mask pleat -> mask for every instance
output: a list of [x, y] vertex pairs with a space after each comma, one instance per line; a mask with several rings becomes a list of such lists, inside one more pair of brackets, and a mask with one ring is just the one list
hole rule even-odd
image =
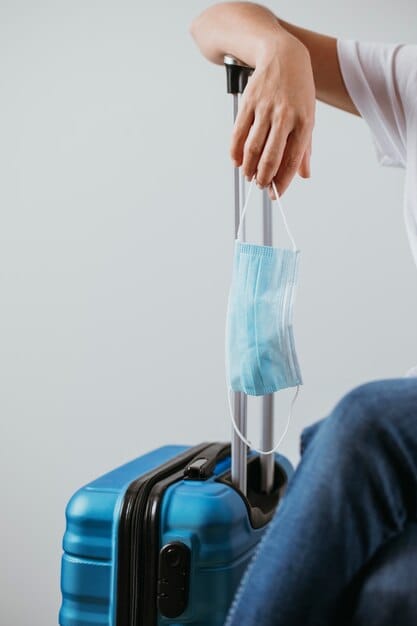
[[231, 389], [251, 395], [265, 395], [284, 388], [300, 384], [301, 380], [295, 349], [291, 321], [298, 262], [298, 252], [290, 250], [237, 242], [235, 248], [233, 276], [229, 301], [227, 331], [227, 353], [228, 372]]

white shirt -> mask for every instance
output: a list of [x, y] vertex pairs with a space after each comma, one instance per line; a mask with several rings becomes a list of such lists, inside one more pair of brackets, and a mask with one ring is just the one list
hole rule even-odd
[[[417, 265], [417, 45], [389, 45], [377, 43], [364, 43], [348, 40], [338, 40], [337, 44], [339, 61], [344, 82], [351, 98], [363, 118], [367, 123], [373, 136], [380, 165], [400, 167], [406, 170], [404, 205], [405, 222], [412, 253]], [[407, 376], [417, 376], [417, 366], [407, 372]]]
[[404, 200], [404, 213], [408, 236], [414, 259], [417, 265], [417, 45], [392, 45], [354, 42], [350, 40], [339, 40], [337, 45], [340, 65], [344, 81], [350, 96], [359, 112], [368, 125], [373, 135], [380, 165], [400, 167], [406, 169], [406, 176]]

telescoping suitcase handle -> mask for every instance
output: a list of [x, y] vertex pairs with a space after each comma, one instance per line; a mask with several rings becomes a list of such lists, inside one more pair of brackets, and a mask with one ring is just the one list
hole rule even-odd
[[[227, 92], [233, 95], [233, 120], [235, 121], [238, 112], [239, 102], [239, 97], [244, 91], [254, 69], [230, 55], [226, 55], [224, 59], [227, 81]], [[231, 453], [232, 459], [232, 481], [245, 495], [247, 490], [247, 447], [241, 440], [233, 428]], [[261, 446], [265, 451], [273, 448], [273, 428], [274, 398], [273, 393], [262, 397], [262, 423]], [[239, 169], [235, 167], [234, 172], [235, 221], [234, 226], [235, 239], [239, 226], [241, 213], [245, 198], [245, 180]], [[246, 436], [247, 428], [247, 398], [245, 394], [236, 391], [233, 395], [233, 405], [234, 419], [241, 433]], [[273, 454], [260, 457], [262, 490], [268, 493], [272, 490], [274, 482], [275, 458]], [[267, 190], [263, 191], [263, 245], [272, 245], [272, 206]], [[243, 231], [243, 240], [245, 236]]]

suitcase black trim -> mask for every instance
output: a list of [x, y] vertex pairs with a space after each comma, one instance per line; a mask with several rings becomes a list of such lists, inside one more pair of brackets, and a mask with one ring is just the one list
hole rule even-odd
[[159, 508], [157, 504], [166, 488], [175, 481], [182, 479], [185, 466], [198, 454], [204, 451], [211, 444], [205, 443], [194, 447], [175, 457], [163, 465], [135, 480], [128, 488], [125, 495], [120, 515], [118, 535], [118, 570], [116, 620], [117, 626], [153, 626], [156, 618], [157, 557], [159, 548]]

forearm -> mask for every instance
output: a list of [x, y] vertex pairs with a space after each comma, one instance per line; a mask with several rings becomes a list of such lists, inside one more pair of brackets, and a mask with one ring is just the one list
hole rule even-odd
[[268, 8], [248, 2], [231, 2], [211, 6], [192, 22], [191, 32], [204, 57], [215, 63], [222, 64], [224, 55], [229, 53], [252, 67], [263, 67], [275, 59], [278, 65], [288, 63], [296, 56], [303, 65], [305, 52], [309, 55], [314, 78], [316, 98], [350, 113], [358, 114], [343, 82], [338, 59], [336, 38], [314, 32], [286, 22], [272, 13]]
[[250, 180], [255, 174], [258, 184], [265, 186], [275, 182], [280, 194], [284, 192], [297, 172], [304, 177], [309, 177], [312, 133], [316, 98], [349, 112], [358, 113], [344, 85], [339, 65], [336, 39], [297, 27], [283, 21], [266, 8], [250, 2], [229, 2], [212, 6], [203, 12], [191, 25], [191, 32], [203, 55], [212, 62], [222, 64], [225, 54], [232, 55], [255, 69], [243, 95], [234, 127], [230, 152], [235, 166], [241, 166], [244, 173]]
[[218, 4], [210, 7], [194, 20], [191, 26], [191, 33], [204, 56], [213, 63], [222, 64], [224, 55], [228, 54], [237, 58], [252, 67], [256, 67], [265, 62], [274, 54], [279, 54], [280, 47], [286, 45], [289, 38], [294, 39], [280, 24], [276, 16], [268, 9], [256, 4], [244, 2], [229, 2], [231, 3]]
[[273, 178], [281, 195], [297, 171], [304, 177], [310, 176], [309, 162], [310, 158], [311, 133], [313, 128], [315, 95], [310, 58], [307, 49], [300, 41], [285, 30], [271, 11], [255, 3], [231, 2], [212, 6], [195, 19], [191, 27], [191, 32], [203, 55], [211, 61], [221, 65], [225, 54], [232, 55], [255, 69], [243, 96], [234, 128], [231, 147], [231, 157], [236, 166], [242, 166], [243, 173], [250, 179], [256, 174], [258, 185], [267, 186]]

